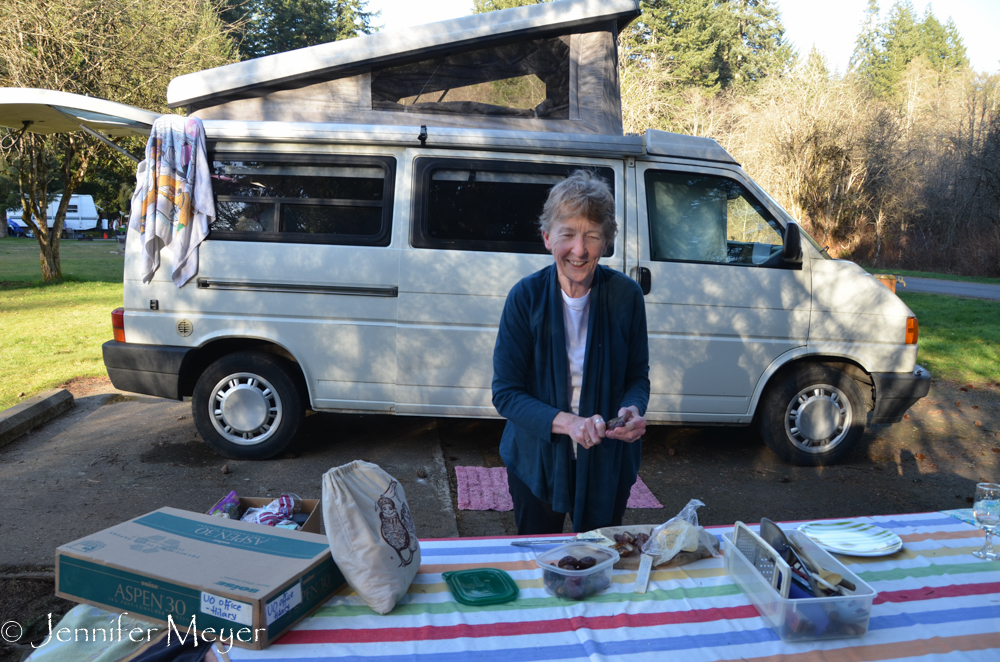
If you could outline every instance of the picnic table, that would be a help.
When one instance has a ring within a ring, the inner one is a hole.
[[[967,510],[903,515],[853,518],[894,531],[904,542],[903,550],[884,558],[839,557],[841,561],[879,592],[872,609],[868,633],[862,637],[803,643],[784,643],[765,623],[744,594],[726,575],[722,559],[710,558],[676,569],[653,571],[647,594],[632,593],[636,572],[616,569],[610,589],[584,602],[561,601],[545,592],[531,549],[510,546],[511,538],[471,538],[421,541],[422,565],[407,595],[388,616],[375,614],[346,585],[332,599],[263,652],[232,648],[230,660],[355,660],[463,662],[605,659],[650,660],[676,659],[691,662],[742,660],[784,660],[796,662],[902,660],[940,661],[1000,661],[1000,562],[981,561],[970,554],[983,545],[983,532],[968,522]],[[492,566],[507,571],[518,583],[521,595],[511,603],[482,607],[467,607],[455,602],[442,578],[443,571]],[[708,527],[717,536],[733,527]]]

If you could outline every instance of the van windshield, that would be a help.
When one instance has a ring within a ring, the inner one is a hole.
[[[793,217],[776,201],[762,188],[758,185],[756,188],[758,193],[764,198],[785,217],[786,222],[796,222],[799,226],[801,236],[805,238],[820,254],[825,259],[833,259],[831,255],[828,253],[827,248],[822,246],[803,228],[801,223]]]

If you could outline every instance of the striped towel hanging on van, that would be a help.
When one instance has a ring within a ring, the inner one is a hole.
[[[177,287],[181,287],[198,272],[198,247],[208,234],[209,226],[216,216],[206,150],[204,127],[199,119],[167,114],[156,118],[145,151],[145,159],[137,168],[137,185],[132,197],[129,227],[140,233],[142,240],[142,280],[149,284],[160,264],[160,251],[163,246],[170,246],[173,259],[171,278]]]

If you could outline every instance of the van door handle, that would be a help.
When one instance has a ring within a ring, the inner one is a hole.
[[[644,295],[648,295],[651,290],[651,273],[649,269],[645,267],[634,267],[631,271],[631,276],[640,286],[641,290]]]

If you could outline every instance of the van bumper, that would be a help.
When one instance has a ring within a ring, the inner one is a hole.
[[[180,377],[184,360],[193,348],[170,346],[136,344],[111,340],[102,345],[104,362],[113,385],[120,390],[178,400],[182,399],[180,388]]]
[[[907,410],[920,399],[928,394],[931,380],[931,373],[921,366],[917,365],[913,371],[908,373],[872,373],[875,385],[876,401],[872,416],[871,423],[883,424],[899,422]]]

